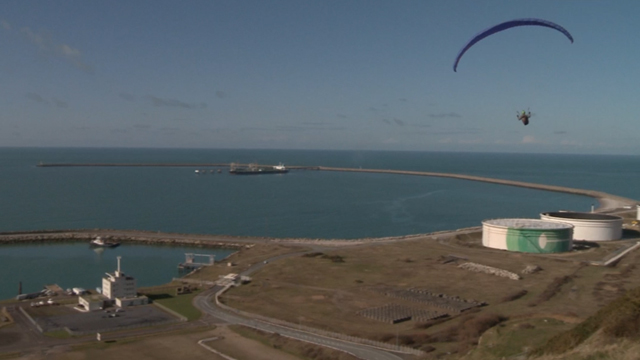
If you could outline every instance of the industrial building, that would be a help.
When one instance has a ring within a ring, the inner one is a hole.
[[[573,235],[573,240],[594,241],[605,241],[618,240],[622,238],[622,232],[623,218],[618,216],[598,213],[578,212],[569,212],[562,211],[560,212],[545,212],[540,215],[542,220],[570,224],[574,226]]]
[[[482,222],[482,242],[485,247],[513,251],[532,253],[552,253],[567,252],[572,250],[573,230],[573,225],[566,223],[554,222],[532,219],[511,218],[509,219],[496,219],[486,220]]]
[[[114,301],[117,306],[122,307],[136,305],[148,304],[148,298],[144,296],[138,296],[135,277],[127,276],[121,271],[120,264],[121,257],[117,256],[117,269],[114,274],[106,273],[105,277],[102,280],[102,292],[103,296],[110,300]]]
[[[82,311],[92,311],[115,305],[121,307],[149,304],[147,296],[138,296],[137,293],[136,281],[134,277],[125,275],[121,270],[121,257],[117,256],[117,269],[113,274],[106,273],[102,280],[101,295],[87,295],[79,296],[79,305],[77,308]]]

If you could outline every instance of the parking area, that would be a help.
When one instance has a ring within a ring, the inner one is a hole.
[[[148,326],[170,321],[177,320],[177,318],[155,306],[151,304],[149,305],[127,307],[122,310],[116,311],[117,308],[113,308],[85,313],[76,311],[70,307],[65,307],[57,312],[55,315],[34,317],[34,320],[40,325],[44,332],[66,328],[76,332],[109,331],[131,328]]]

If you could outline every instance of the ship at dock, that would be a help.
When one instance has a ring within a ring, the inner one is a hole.
[[[245,165],[239,165],[232,163],[230,166],[229,173],[239,175],[269,174],[276,174],[287,173],[289,170],[281,163],[278,165],[272,166],[253,164]]]

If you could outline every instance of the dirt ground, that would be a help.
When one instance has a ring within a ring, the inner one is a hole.
[[[430,334],[445,329],[458,321],[459,316],[454,314],[450,321],[425,329],[418,329],[416,321],[408,321],[393,325],[357,315],[361,310],[393,304],[424,310],[435,310],[431,305],[385,295],[379,288],[407,289],[418,288],[435,293],[488,303],[479,309],[483,313],[495,313],[511,318],[525,318],[537,313],[578,321],[587,317],[628,289],[640,286],[640,279],[635,265],[640,259],[638,252],[629,254],[613,268],[587,265],[591,261],[600,260],[613,250],[638,240],[632,239],[586,246],[569,254],[527,254],[488,249],[481,246],[481,233],[473,236],[444,237],[430,236],[414,241],[335,249],[314,257],[297,256],[272,263],[253,275],[253,281],[248,285],[232,289],[222,297],[229,306],[298,324],[374,339],[388,339],[403,335]],[[502,269],[522,275],[522,280],[512,280],[487,274],[470,272],[456,266],[468,261]],[[544,270],[534,274],[521,274],[526,265],[537,265]],[[503,302],[504,298],[526,290],[526,295],[514,301]],[[446,262],[452,255],[456,257],[455,261]]]
[[[219,277],[232,273],[239,273],[247,269],[252,265],[258,263],[275,256],[289,253],[298,252],[310,249],[310,247],[304,245],[268,244],[257,244],[250,248],[243,248],[229,256],[227,259],[212,266],[206,266],[186,277],[190,279],[197,280],[216,281]]]
[[[260,244],[238,251],[223,263],[204,268],[189,277],[213,282],[221,275],[239,272],[276,255],[305,251],[317,251],[317,256],[295,256],[266,264],[252,275],[253,280],[247,285],[231,289],[221,298],[228,305],[250,312],[284,320],[299,326],[310,326],[356,336],[391,342],[410,336],[436,334],[460,322],[464,315],[452,314],[448,320],[426,327],[414,320],[394,324],[385,323],[358,315],[360,311],[392,304],[425,311],[443,310],[434,305],[386,295],[385,290],[422,289],[434,293],[487,304],[469,312],[503,315],[511,320],[504,325],[516,339],[513,343],[522,344],[531,339],[542,339],[588,317],[605,304],[619,296],[626,290],[640,286],[640,250],[630,253],[612,267],[592,266],[589,262],[601,260],[617,249],[638,241],[637,232],[627,232],[624,240],[596,244],[590,243],[578,244],[580,250],[565,254],[530,254],[509,252],[484,248],[481,244],[481,233],[466,235],[433,234],[411,240],[386,243],[336,247],[332,249],[313,248],[308,244]],[[169,359],[187,357],[194,359],[223,359],[196,343],[201,339],[219,337],[206,345],[239,359],[289,359],[288,355],[260,342],[245,338],[223,326],[212,330],[163,335],[110,342],[97,342],[77,347],[58,346],[41,353],[30,354],[28,359],[112,359],[135,353],[137,359]],[[457,266],[465,262],[473,262],[521,274],[522,280],[512,280],[487,274],[470,272]],[[455,351],[455,343],[428,343],[434,348],[433,355]],[[529,265],[537,265],[543,270],[533,274],[522,274],[522,270]],[[527,293],[513,301],[503,300],[518,293]],[[11,325],[2,329],[4,334],[13,334]],[[536,320],[543,317],[554,321]]]
[[[263,344],[257,341],[245,338],[225,327],[219,327],[212,330],[203,331],[192,333],[185,333],[169,335],[163,335],[111,342],[107,341],[78,346],[60,346],[52,348],[43,352],[28,354],[20,359],[37,360],[85,360],[118,359],[131,357],[135,353],[135,360],[169,360],[187,358],[191,360],[226,360],[198,344],[199,340],[218,337],[217,340],[205,342],[206,345],[226,355],[239,360],[269,360],[273,359],[292,360],[300,360],[298,358]]]

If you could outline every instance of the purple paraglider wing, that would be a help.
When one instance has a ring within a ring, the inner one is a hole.
[[[517,19],[504,22],[491,27],[482,31],[473,37],[461,50],[456,58],[453,68],[455,73],[457,71],[457,67],[460,60],[464,53],[475,44],[481,40],[498,32],[520,26],[541,26],[554,29],[562,33],[573,43],[573,38],[569,32],[561,26],[552,22],[545,20],[533,18],[526,18],[522,19]]]

